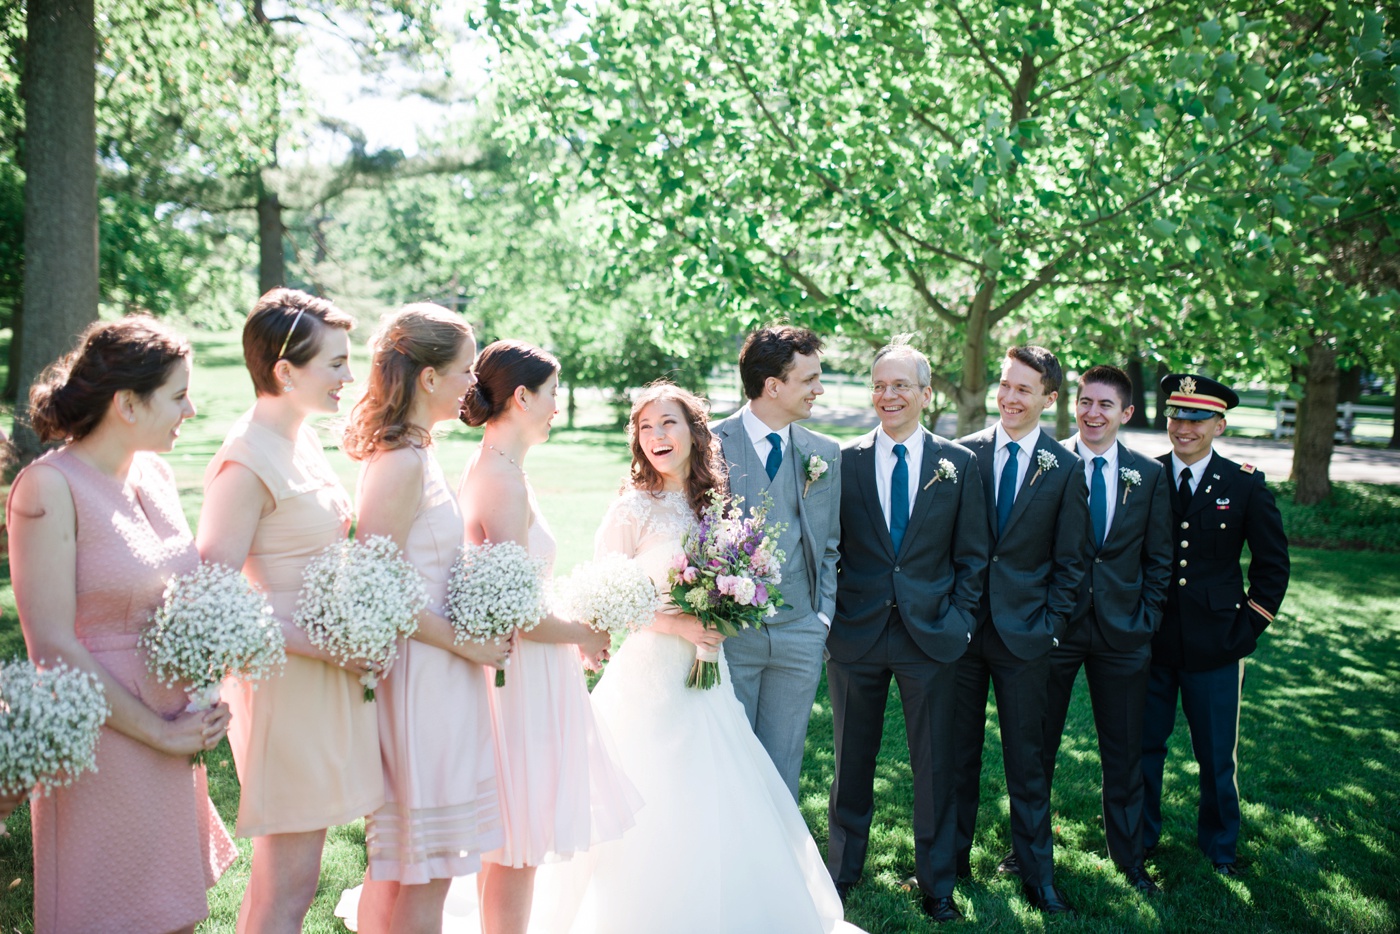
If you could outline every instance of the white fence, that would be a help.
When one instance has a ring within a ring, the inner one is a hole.
[[[1337,404],[1336,429],[1333,437],[1336,443],[1352,444],[1357,415],[1391,416],[1393,410],[1389,407],[1357,405],[1349,402]],[[1276,423],[1272,433],[1275,440],[1291,436],[1295,433],[1297,414],[1297,403],[1293,400],[1281,400],[1274,404]]]

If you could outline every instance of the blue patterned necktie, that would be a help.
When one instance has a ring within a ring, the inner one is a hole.
[[[1093,469],[1090,485],[1089,505],[1096,546],[1101,547],[1106,536],[1107,525],[1106,484],[1102,471],[1106,462],[1103,456],[1095,456],[1092,461]]]
[[[1005,449],[1008,456],[999,481],[996,504],[997,518],[997,535],[1001,535],[1010,516],[1015,499],[1018,470],[1019,445],[1015,442],[1008,442]]]
[[[770,448],[765,465],[765,470],[770,481],[774,479],[782,461],[782,453],[781,436],[776,433],[769,433],[765,438],[770,444]]]
[[[909,519],[909,502],[908,485],[909,471],[906,459],[907,449],[904,444],[895,444],[892,449],[897,459],[891,475],[890,498],[890,533],[896,556],[898,556]]]

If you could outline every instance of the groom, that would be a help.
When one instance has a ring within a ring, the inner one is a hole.
[[[809,718],[821,671],[824,647],[835,605],[841,481],[838,443],[795,423],[810,416],[814,399],[822,393],[819,337],[808,329],[774,325],[749,334],[741,350],[738,365],[748,404],[714,426],[727,467],[730,493],[752,509],[771,496],[768,522],[786,525],[778,544],[785,555],[780,590],[785,605],[759,629],[748,629],[726,640],[724,649],[736,695],[744,707],[756,735],[796,800]]]

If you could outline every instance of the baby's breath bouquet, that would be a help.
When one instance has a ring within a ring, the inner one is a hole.
[[[427,593],[421,574],[403,557],[400,548],[387,536],[372,536],[362,542],[349,540],[329,547],[307,564],[293,623],[305,631],[310,641],[343,663],[359,659],[371,667],[361,678],[366,702],[374,700],[379,675],[388,670],[397,654],[399,639],[410,637],[417,629],[417,615],[427,604]]]
[[[614,553],[579,565],[570,576],[560,583],[559,596],[569,616],[595,629],[613,634],[636,631],[650,625],[661,603],[654,584],[636,561],[622,555]]]
[[[740,498],[729,503],[716,492],[697,523],[683,538],[683,552],[676,556],[668,573],[671,599],[677,607],[694,614],[705,628],[717,630],[727,637],[737,635],[742,628],[760,627],[764,618],[774,615],[783,600],[775,585],[781,583],[781,567],[786,555],[776,546],[784,525],[765,522],[771,497],[745,517]],[[717,652],[697,648],[697,656],[685,685],[708,690],[721,682]]]
[[[208,710],[219,702],[221,682],[230,675],[252,683],[275,674],[285,664],[285,638],[263,594],[251,585],[241,573],[223,564],[205,564],[190,573],[171,578],[165,590],[163,601],[138,642],[146,654],[147,667],[158,681],[168,687],[183,686],[188,700],[187,711]]]
[[[41,671],[25,659],[0,662],[0,794],[13,795],[23,793],[39,785],[46,795],[50,787],[68,785],[80,773],[96,769],[96,748],[99,732],[110,713],[100,679],[91,673],[61,665]],[[0,836],[5,824],[0,820]]]
[[[528,631],[538,624],[545,612],[545,598],[543,581],[544,561],[530,557],[526,548],[514,542],[487,542],[480,545],[468,544],[461,549],[450,573],[446,601],[447,617],[452,624],[457,642],[468,640],[484,643],[510,636],[515,630]],[[495,680],[497,688],[505,685],[504,669],[497,669]]]

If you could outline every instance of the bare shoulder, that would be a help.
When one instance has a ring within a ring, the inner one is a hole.
[[[365,462],[364,470],[367,476],[372,475],[382,482],[391,483],[421,481],[423,473],[423,457],[417,449],[406,445],[402,447],[377,452]]]
[[[38,518],[58,512],[72,515],[74,511],[72,492],[66,476],[58,469],[48,464],[36,462],[23,469],[15,480],[10,491],[9,508],[14,514],[11,521],[15,518]]]

